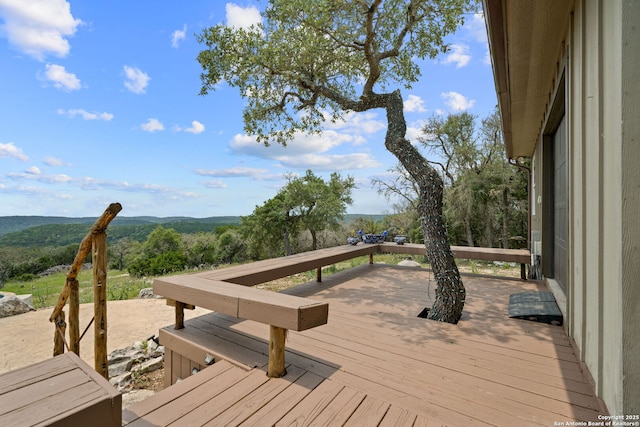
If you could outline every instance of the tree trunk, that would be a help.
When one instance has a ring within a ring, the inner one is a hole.
[[[475,246],[471,226],[471,222],[468,214],[466,214],[464,219],[464,223],[466,235],[467,242],[468,246],[473,247]]]
[[[286,254],[287,256],[292,255],[292,250],[290,240],[289,230],[285,230],[283,234],[285,248]]]
[[[443,183],[441,178],[417,149],[405,138],[406,132],[406,123],[403,111],[403,101],[399,89],[391,94],[379,96],[384,97],[384,106],[387,112],[388,128],[385,140],[385,146],[391,153],[395,155],[419,186],[419,195],[418,212],[426,246],[426,252],[437,283],[435,292],[436,298],[428,314],[429,319],[456,324],[459,320],[463,310],[466,293],[450,247],[442,215]]]
[[[508,230],[509,216],[509,205],[508,200],[509,190],[506,186],[503,191],[503,202],[502,207],[503,211],[502,220],[502,242],[504,250],[509,248],[509,234]]]
[[[283,234],[285,249],[286,256],[292,255],[292,250],[290,238],[290,224],[292,220],[288,208],[285,212],[286,220],[284,233]]]
[[[317,234],[316,230],[309,230],[312,238],[312,250],[314,250],[314,252],[317,248]]]
[[[486,204],[485,206],[484,212],[485,222],[485,231],[486,247],[493,247],[493,221],[491,210]]]

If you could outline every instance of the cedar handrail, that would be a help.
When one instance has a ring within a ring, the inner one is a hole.
[[[57,302],[49,319],[50,322],[55,322],[56,328],[54,335],[54,356],[64,352],[64,335],[65,317],[63,309],[69,299],[69,344],[67,348],[78,355],[80,351],[79,342],[79,285],[77,276],[90,251],[93,251],[92,261],[94,282],[94,319],[97,319],[95,326],[95,370],[107,379],[108,373],[106,358],[106,275],[107,269],[106,246],[106,230],[109,224],[122,209],[121,203],[112,203],[97,220],[83,239],[73,263],[67,275],[66,280]]]

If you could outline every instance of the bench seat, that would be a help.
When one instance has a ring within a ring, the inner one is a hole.
[[[378,245],[360,244],[356,246],[347,245],[322,249],[288,256],[263,260],[236,266],[223,268],[191,275],[193,277],[201,277],[211,280],[219,280],[247,286],[252,286],[330,265],[362,256],[371,255],[378,252]]]
[[[211,280],[197,275],[185,275],[154,279],[154,293],[164,296],[176,309],[176,329],[184,329],[184,309],[187,305],[198,306],[220,313],[238,318],[246,319],[270,325],[269,360],[268,373],[269,377],[280,377],[286,374],[285,363],[285,343],[288,330],[301,331],[325,324],[328,318],[328,303],[244,286],[219,280]]]
[[[210,280],[192,275],[185,276],[173,276],[156,279],[154,283],[154,292],[167,298],[204,308],[238,318],[248,319],[278,327],[298,331],[309,329],[326,323],[328,315],[328,304],[324,302],[319,302],[309,299],[239,285],[217,280]]]
[[[467,259],[487,261],[497,261],[519,263],[521,264],[521,278],[526,280],[526,265],[531,263],[531,254],[529,250],[525,249],[508,249],[480,247],[456,246],[451,246],[451,250],[455,258],[460,259]],[[379,245],[380,252],[397,253],[412,255],[420,255],[424,256],[426,252],[425,246],[421,244],[409,244],[399,245],[387,242]]]

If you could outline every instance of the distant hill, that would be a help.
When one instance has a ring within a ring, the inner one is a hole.
[[[79,244],[97,218],[93,217],[72,218],[64,217],[32,216],[10,216],[0,218],[0,246],[21,246],[25,247],[42,246],[64,246],[70,244]],[[145,216],[143,217],[116,217],[111,223],[108,230],[109,240],[118,240],[124,237],[140,241],[145,240],[149,233],[159,225],[184,233],[211,232],[218,226],[231,225],[236,225],[240,223],[240,217],[232,216],[201,218],[179,217],[170,217],[164,218]]]
[[[48,246],[57,247],[80,243],[97,218],[93,217],[80,217],[76,218],[52,216],[5,216],[0,218],[0,246],[16,246],[25,247]],[[218,226],[239,225],[242,217],[236,216],[224,216],[203,218],[181,217],[166,217],[140,216],[138,217],[116,217],[111,223],[107,232],[109,241],[116,241],[127,236],[130,240],[144,241],[151,232],[159,225],[168,228],[172,228],[183,234],[192,234],[200,232],[213,232]],[[385,215],[348,214],[344,220],[348,222],[361,218],[365,218],[377,221],[381,220]]]
[[[87,224],[91,225],[96,222],[97,217],[70,217],[48,216],[0,216],[0,236],[10,233],[16,232],[33,227],[44,225],[61,224]],[[116,217],[112,223],[114,225],[130,225],[161,224],[179,222],[219,223],[234,224],[240,222],[240,218],[235,216],[227,216],[203,218],[179,217],[167,217],[163,218],[150,216],[140,216],[136,217]]]

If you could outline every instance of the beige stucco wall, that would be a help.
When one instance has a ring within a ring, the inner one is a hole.
[[[565,113],[568,125],[569,245],[569,261],[566,329],[574,340],[595,382],[597,393],[604,401],[612,415],[640,414],[640,106],[640,54],[640,0],[577,0],[573,14],[569,19],[567,36],[558,71],[557,79],[565,71],[566,93]],[[538,203],[545,174],[542,165],[542,143],[537,146],[533,159],[535,190],[532,202],[538,205],[532,217],[532,232],[542,231],[541,209]],[[544,122],[541,127],[540,142],[545,126]],[[551,91],[549,108],[553,100]]]

